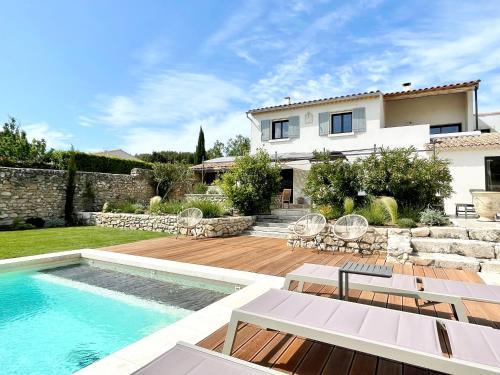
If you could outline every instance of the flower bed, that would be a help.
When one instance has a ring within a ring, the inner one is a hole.
[[[80,223],[86,225],[95,225],[105,227],[150,231],[163,232],[174,234],[177,233],[177,215],[156,215],[136,214],[114,213],[90,212],[79,212],[77,216]],[[253,224],[255,218],[252,216],[224,216],[226,217],[202,219],[201,223],[191,231],[190,235],[194,235],[206,237],[222,237],[240,234]],[[186,234],[186,229],[181,228],[180,234]]]

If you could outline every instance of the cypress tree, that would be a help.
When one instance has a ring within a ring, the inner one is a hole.
[[[200,126],[199,136],[198,137],[198,141],[195,152],[194,159],[194,164],[198,164],[202,163],[202,160],[206,160],[206,156],[205,143],[204,133],[202,127]]]

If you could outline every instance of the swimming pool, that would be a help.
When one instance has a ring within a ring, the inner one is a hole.
[[[185,317],[218,299],[230,294],[231,286],[208,283],[204,280],[184,279],[167,274],[151,279],[140,275],[78,264],[48,270],[0,273],[0,368],[2,374],[70,374],[144,337]]]

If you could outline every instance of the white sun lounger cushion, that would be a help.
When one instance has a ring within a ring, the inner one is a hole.
[[[481,301],[500,303],[500,286],[477,283],[465,282],[450,280],[430,278],[422,278],[422,282],[424,291],[432,293],[459,296],[466,299]]]
[[[452,354],[453,358],[459,359],[467,361],[480,363],[500,368],[500,330],[489,327],[482,326],[453,321],[446,321],[445,325],[450,342]]]
[[[233,358],[210,352],[200,348],[192,347],[182,344],[178,344],[153,361],[134,373],[136,375],[164,375],[168,374],[173,375],[257,375],[275,373],[274,371],[263,368],[259,370],[258,366],[240,361]]]
[[[408,275],[399,274],[395,274],[390,278],[386,278],[369,276],[353,274],[349,276],[349,282],[356,284],[373,285],[390,288],[412,291],[418,291],[416,277]],[[293,276],[312,277],[338,282],[338,275],[339,267],[305,263],[301,266],[287,275],[293,277]]]
[[[272,289],[241,308],[239,310],[277,319],[305,325],[319,329],[335,331],[362,339],[380,342],[436,355],[442,355],[435,319],[425,316],[327,298],[281,290]]]

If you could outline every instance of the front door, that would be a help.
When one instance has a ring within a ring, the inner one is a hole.
[[[491,157],[485,157],[485,173],[486,179],[485,183],[486,191],[500,191],[500,156],[495,156]]]
[[[281,178],[282,176],[281,185],[281,192],[285,189],[292,189],[291,200],[292,203],[293,201],[293,169],[282,169],[281,172]]]

